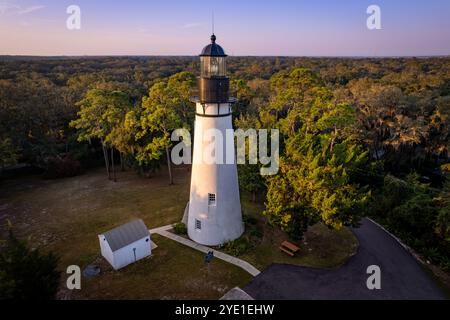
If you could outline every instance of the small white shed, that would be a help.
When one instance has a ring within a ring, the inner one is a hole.
[[[102,256],[112,265],[115,270],[122,268],[141,259],[151,255],[151,245],[150,234],[145,224],[140,218],[99,235],[99,239]]]

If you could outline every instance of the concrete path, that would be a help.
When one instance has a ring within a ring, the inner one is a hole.
[[[229,291],[222,297],[218,300],[254,300],[250,295],[238,287],[235,287]]]
[[[427,270],[415,260],[413,256],[402,247],[396,240],[374,223],[367,219],[363,219],[360,227],[352,229],[360,244],[357,254],[350,259],[344,266],[331,270],[302,267],[284,264],[274,264],[265,270],[248,285],[242,289],[256,299],[306,299],[384,299],[446,299],[445,295]],[[381,270],[381,290],[369,290],[366,284],[368,277],[367,268],[372,265],[378,265]]]
[[[190,240],[186,238],[179,236],[168,231],[168,230],[172,229],[173,225],[169,225],[149,230],[151,234],[157,234],[175,241],[199,251],[206,253],[213,251],[214,253],[214,257],[235,265],[243,269],[249,273],[254,277],[260,274],[260,271],[246,261],[237,258],[219,251],[213,249],[206,246],[201,245]]]

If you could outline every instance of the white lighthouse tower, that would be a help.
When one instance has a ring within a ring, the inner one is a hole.
[[[193,158],[190,195],[190,200],[187,215],[188,236],[195,242],[206,245],[215,246],[240,237],[244,231],[241,210],[237,170],[235,158],[234,137],[226,134],[227,129],[232,129],[232,103],[236,100],[229,97],[229,79],[226,74],[226,55],[222,47],[215,43],[217,37],[213,34],[209,45],[204,48],[200,56],[201,74],[199,81],[199,97],[194,99],[196,106],[196,112],[194,133]],[[211,140],[206,137],[211,128],[217,130],[223,138],[223,143],[216,143],[215,155],[221,155],[215,162],[205,161],[204,154],[210,150]],[[227,144],[231,144],[233,148],[226,148]],[[233,159],[232,163],[225,159]]]

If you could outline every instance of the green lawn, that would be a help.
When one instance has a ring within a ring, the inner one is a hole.
[[[85,299],[218,299],[235,286],[243,286],[251,280],[252,276],[243,270],[218,259],[212,260],[209,273],[204,264],[204,255],[200,252],[158,235],[153,235],[151,239],[159,245],[152,253],[151,257],[147,258],[118,271],[114,271],[104,260],[100,264],[104,272],[98,277],[83,281],[82,290],[76,292],[72,298]]]
[[[184,208],[188,200],[189,182],[189,175],[186,168],[176,168],[175,173],[175,185],[169,187],[165,173],[149,179],[140,177],[131,171],[118,174],[118,183],[106,180],[104,170],[98,170],[76,177],[58,180],[43,180],[37,177],[10,180],[0,182],[1,193],[0,198],[0,221],[3,225],[6,218],[13,223],[15,232],[21,237],[30,237],[37,246],[56,251],[61,256],[61,265],[76,264],[83,265],[91,262],[99,252],[97,235],[134,218],[142,218],[149,228],[170,224],[181,220]]]
[[[100,256],[97,235],[134,218],[142,218],[150,229],[180,221],[189,196],[189,181],[190,173],[187,168],[175,168],[175,185],[169,186],[165,171],[152,178],[144,178],[131,171],[118,173],[118,183],[108,181],[103,170],[99,169],[77,177],[58,180],[43,180],[38,176],[14,179],[0,182],[0,218],[2,235],[5,236],[5,224],[6,218],[12,222],[15,233],[22,238],[27,238],[38,247],[56,252],[60,257],[60,269],[64,270],[69,265],[75,264],[82,268],[93,262],[100,265],[104,271],[99,277],[88,280],[83,278],[81,292],[70,292],[64,289],[64,277],[61,286],[60,298],[100,299],[104,298],[119,299],[218,299],[227,291],[236,285],[243,286],[250,281],[251,276],[241,269],[216,259],[209,275],[203,265],[203,254],[164,238],[153,234],[152,239],[158,246],[151,257],[116,272]]]

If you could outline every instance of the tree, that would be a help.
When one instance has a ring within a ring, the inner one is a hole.
[[[448,255],[450,249],[449,232],[450,228],[449,211],[449,186],[447,185],[440,191],[425,184],[420,181],[420,176],[416,173],[412,173],[401,179],[389,174],[385,176],[383,185],[379,192],[375,195],[370,208],[370,214],[384,224],[407,244],[422,254],[429,260],[434,263],[438,263],[446,270],[450,270],[450,261]]]
[[[438,201],[440,207],[438,213],[436,220],[436,224],[435,231],[438,236],[446,241],[450,244],[450,179],[448,174],[447,176],[447,180],[442,191],[439,196],[436,200]]]
[[[253,93],[250,88],[244,80],[240,79],[235,79],[230,82],[230,90],[236,95],[237,101],[233,107],[233,117],[236,118],[241,114],[247,114],[249,110],[248,109],[249,106],[253,97]]]
[[[333,150],[321,141],[323,137],[307,135],[300,132],[287,141],[286,155],[280,158],[280,174],[268,178],[268,188],[265,214],[273,224],[278,225],[290,234],[293,238],[300,239],[307,227],[320,221],[332,228],[339,228],[347,224],[356,224],[363,213],[364,205],[367,201],[370,194],[354,180],[355,172],[362,169],[367,160],[366,153],[362,152],[359,147],[353,144],[349,139],[335,144]]]
[[[370,149],[372,157],[379,160],[383,160],[387,169],[394,172],[410,172],[411,168],[421,170],[426,165],[436,166],[440,164],[439,159],[445,160],[448,154],[449,127],[448,118],[448,97],[436,97],[433,93],[423,90],[407,95],[408,91],[414,90],[405,83],[406,79],[395,79],[391,73],[381,81],[365,78],[349,82],[349,88],[353,97],[352,99],[357,111],[358,134],[359,140]]]
[[[189,128],[193,127],[195,112],[195,108],[190,101],[191,95],[193,89],[197,84],[197,80],[193,73],[187,72],[181,72],[176,74],[175,74],[168,79],[167,85],[168,93],[172,99],[172,104],[176,111],[184,127]]]
[[[137,155],[137,160],[141,163],[148,163],[160,159],[164,151],[166,156],[169,176],[169,184],[173,184],[173,179],[170,156],[170,148],[171,144],[170,135],[173,130],[183,127],[188,127],[192,122],[194,107],[189,108],[189,92],[194,84],[193,77],[188,73],[184,72],[175,75],[164,81],[158,81],[149,89],[149,95],[143,98],[142,103],[142,109],[139,121],[139,129],[135,136],[137,141],[144,139],[145,143]]]
[[[242,189],[252,194],[252,199],[255,203],[256,199],[256,194],[265,190],[266,186],[264,178],[260,175],[260,165],[247,164],[238,166],[239,184]]]
[[[5,247],[0,253],[0,299],[45,300],[54,299],[59,285],[60,273],[57,269],[58,259],[53,253],[43,254],[38,250],[30,250],[24,241],[17,240],[10,229],[10,235]]]
[[[266,190],[266,185],[265,180],[261,174],[260,171],[261,166],[256,164],[249,164],[249,152],[246,152],[246,164],[240,164],[237,166],[239,179],[239,184],[241,189],[251,193],[252,195],[252,200],[256,202],[256,193],[262,192]],[[235,120],[235,126],[240,129],[244,130],[253,129],[261,129],[261,123],[258,118],[254,115],[248,114],[241,114],[240,117]],[[250,141],[246,139],[246,150],[250,150],[249,145]]]
[[[148,98],[144,96],[142,106],[143,110],[140,120],[141,131],[139,132],[138,137],[149,135],[150,137],[149,143],[145,147],[145,154],[140,154],[140,160],[144,162],[149,160],[160,159],[163,150],[165,149],[167,161],[169,177],[169,185],[173,184],[173,178],[169,151],[171,143],[170,138],[171,131],[181,126],[181,120],[172,104],[174,102],[169,95],[169,90],[166,83],[162,82],[157,82],[150,90]]]
[[[0,138],[9,139],[10,143],[18,153],[22,162],[45,168],[47,158],[54,156],[63,151],[65,146],[64,142],[67,124],[75,113],[75,109],[71,101],[67,100],[64,88],[56,86],[49,78],[35,72],[30,72],[26,74],[19,72],[15,80],[6,80],[0,79]]]
[[[429,154],[435,154],[443,158],[448,158],[450,151],[450,95],[443,97],[439,97],[436,102],[436,108],[430,118],[430,133],[425,148]]]
[[[271,223],[279,226],[294,238],[300,239],[308,226],[320,221],[332,228],[339,228],[346,224],[355,224],[359,219],[370,194],[366,189],[361,187],[356,180],[358,170],[362,170],[363,166],[367,164],[367,154],[354,141],[352,127],[355,121],[354,111],[350,106],[343,104],[333,105],[332,93],[323,86],[320,79],[311,71],[303,69],[296,69],[287,74],[276,75],[271,81],[274,95],[271,99],[272,107],[277,110],[280,126],[285,134],[285,152],[280,158],[280,173],[267,179],[268,188],[265,214]]]
[[[106,121],[109,125],[109,132],[105,139],[105,143],[110,146],[111,160],[111,165],[113,172],[113,180],[116,181],[116,174],[114,162],[115,159],[114,154],[114,149],[119,149],[122,169],[123,168],[122,157],[122,151],[128,149],[124,145],[131,140],[125,140],[127,133],[124,127],[127,112],[132,108],[127,94],[120,91],[112,91],[107,99],[108,106],[104,115]]]
[[[101,141],[107,174],[110,180],[111,176],[110,168],[112,167],[115,181],[114,156],[113,150],[114,146],[117,141],[119,132],[117,128],[122,125],[127,111],[130,109],[130,103],[127,94],[120,91],[113,91],[92,89],[87,92],[85,96],[78,104],[80,108],[78,115],[78,119],[72,121],[70,125],[78,130],[78,141],[87,141],[91,142],[92,139],[98,139]],[[111,157],[108,156],[108,149],[110,147]]]

